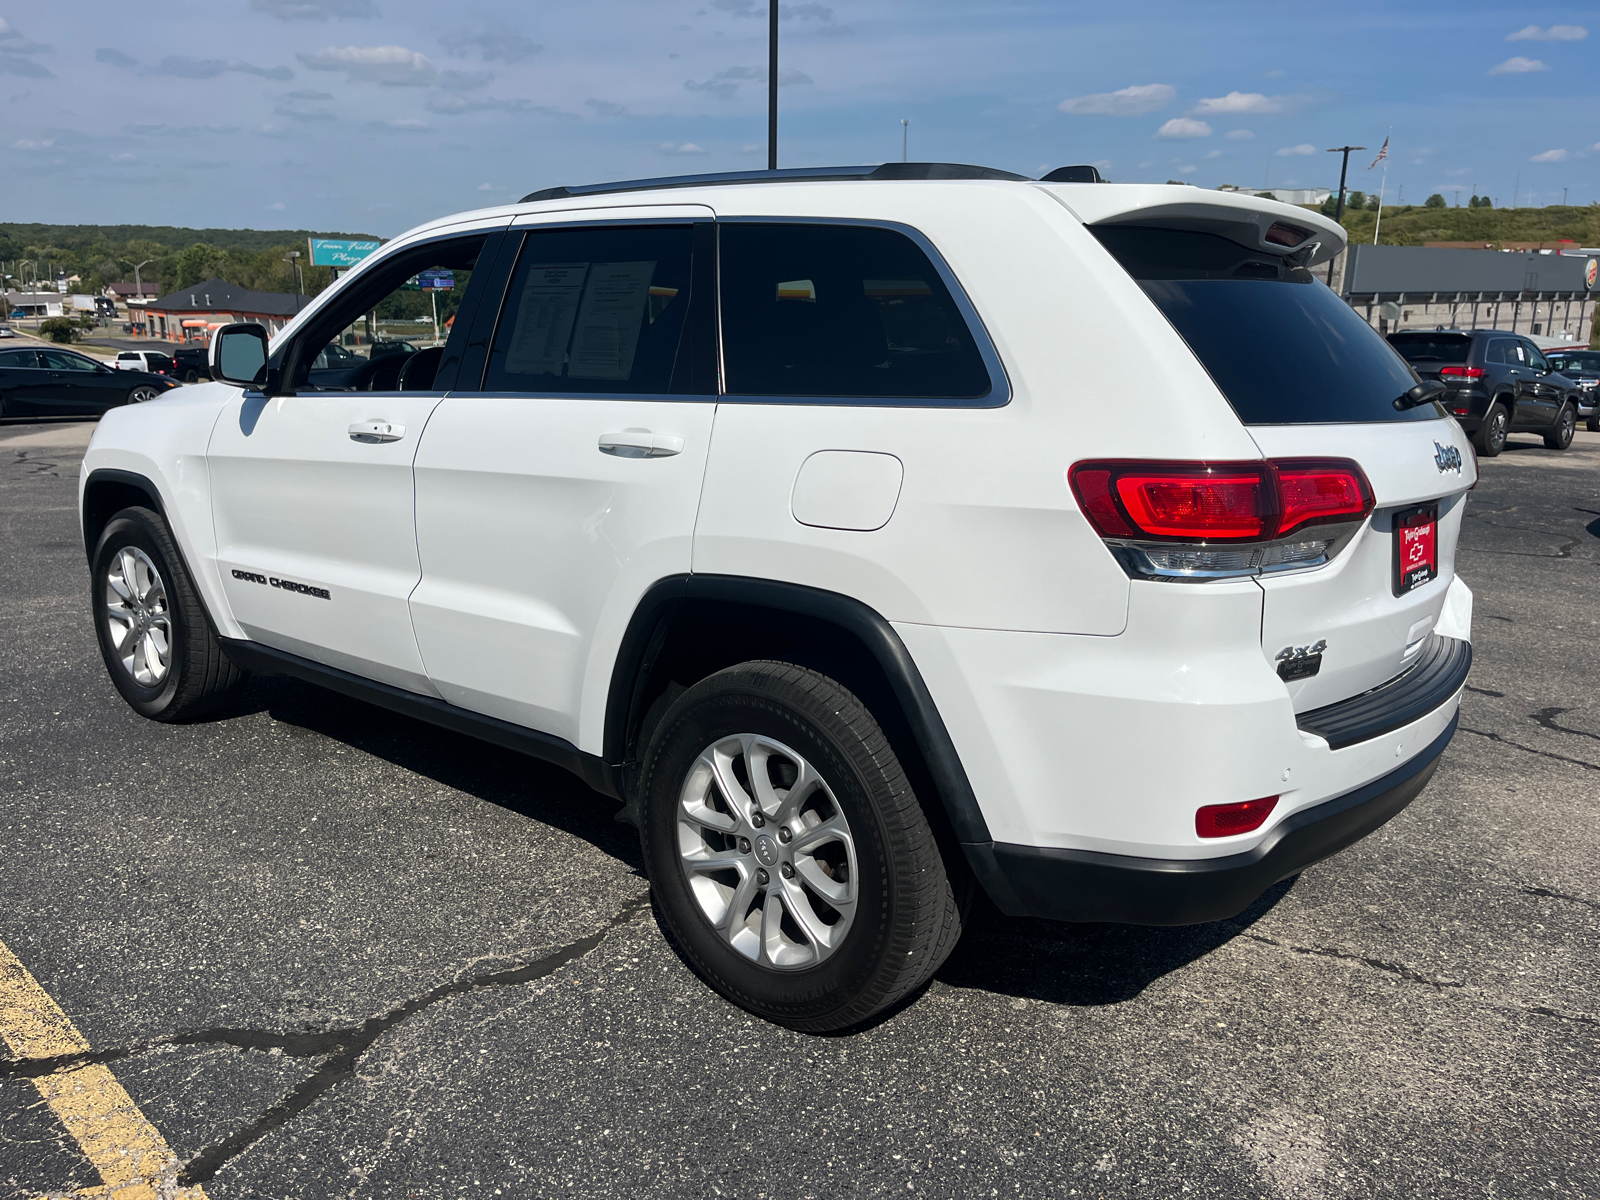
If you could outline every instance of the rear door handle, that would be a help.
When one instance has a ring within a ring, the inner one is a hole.
[[[359,442],[371,444],[393,442],[404,438],[405,426],[385,421],[366,421],[349,425],[348,434],[351,439]]]
[[[633,458],[665,457],[675,455],[682,451],[684,444],[683,438],[671,435],[657,434],[645,429],[630,428],[626,430],[600,435],[598,446],[601,452],[620,457]]]

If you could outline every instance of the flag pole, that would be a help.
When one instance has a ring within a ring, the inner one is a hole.
[[[1377,245],[1385,196],[1388,161],[1388,151],[1390,139],[1392,135],[1392,126],[1388,131],[1379,156],[1384,162],[1384,169],[1380,185],[1380,199],[1375,222],[1373,245]]]

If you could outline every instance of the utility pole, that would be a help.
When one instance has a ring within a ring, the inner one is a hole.
[[[769,0],[769,42],[768,69],[769,85],[768,108],[768,170],[776,170],[778,165],[777,147],[778,123],[779,22],[780,16],[779,0]]]
[[[1562,204],[1564,208],[1567,204],[1567,200],[1568,188],[1563,186],[1563,199]]]
[[[1347,145],[1337,148],[1331,148],[1326,152],[1343,154],[1339,189],[1334,217],[1336,223],[1341,223],[1345,200],[1347,175],[1349,154],[1356,151],[1366,150],[1364,146]],[[1329,259],[1327,281],[1330,286],[1333,270],[1333,259]]]
[[[289,262],[293,267],[296,283],[296,313],[300,311],[302,304],[301,298],[303,290],[300,261],[301,251],[290,251],[283,260]]]
[[[908,161],[908,133],[909,119],[902,119],[901,123],[903,127],[903,143],[902,162]]]

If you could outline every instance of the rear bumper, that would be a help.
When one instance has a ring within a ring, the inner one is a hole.
[[[1234,917],[1272,885],[1341,850],[1384,824],[1409,804],[1426,786],[1456,729],[1459,718],[1453,718],[1441,734],[1400,768],[1358,789],[1297,812],[1282,821],[1263,842],[1242,853],[1210,859],[1155,859],[1084,850],[991,843],[965,846],[968,859],[990,898],[1007,914],[1076,922],[1113,922],[1163,926],[1201,923]]]

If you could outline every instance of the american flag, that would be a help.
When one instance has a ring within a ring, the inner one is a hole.
[[[1379,162],[1384,161],[1388,156],[1389,137],[1387,135],[1385,141],[1377,156],[1369,166],[1368,170],[1375,168]]]

